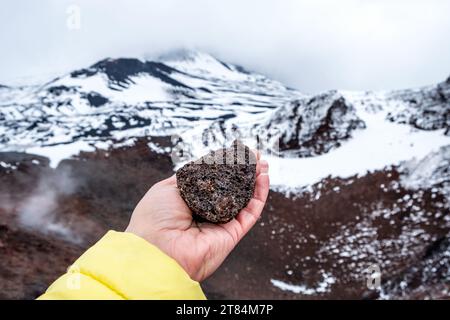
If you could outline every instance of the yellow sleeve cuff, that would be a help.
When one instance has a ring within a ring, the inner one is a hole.
[[[83,254],[70,268],[68,272],[53,283],[39,299],[206,299],[198,282],[192,280],[177,262],[143,239],[131,233],[109,231],[105,236]]]

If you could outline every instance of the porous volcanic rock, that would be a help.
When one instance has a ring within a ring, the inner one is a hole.
[[[206,220],[213,223],[225,223],[233,219],[248,203],[253,195],[256,177],[256,158],[252,151],[246,146],[235,140],[230,148],[225,148],[213,151],[199,159],[189,163],[178,170],[176,174],[178,187],[181,195],[184,200],[193,213],[194,218],[201,218],[198,220]]]

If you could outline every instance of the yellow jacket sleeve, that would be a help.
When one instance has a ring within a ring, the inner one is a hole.
[[[105,236],[89,249],[69,268],[68,272],[56,280],[39,299],[206,299],[198,283],[191,279],[178,263],[142,238],[130,233],[109,231]]]

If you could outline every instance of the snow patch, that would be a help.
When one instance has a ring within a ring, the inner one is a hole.
[[[416,161],[416,159],[402,163],[401,167],[405,170],[400,177],[400,183],[405,187],[413,190],[422,189],[431,189],[434,194],[438,189],[433,186],[440,186],[439,190],[450,200],[450,174],[447,169],[450,168],[450,146],[446,146],[439,149],[438,151],[431,153],[424,158]]]
[[[161,59],[162,62],[178,70],[198,76],[211,76],[231,80],[246,80],[247,75],[236,70],[234,66],[223,63],[212,56],[208,54],[194,51],[186,51],[181,53],[181,55],[166,56]]]
[[[50,162],[49,167],[56,168],[61,161],[65,159],[71,158],[72,156],[77,155],[82,151],[91,152],[95,151],[95,147],[94,147],[87,142],[79,140],[72,143],[65,144],[61,144],[49,146],[44,146],[32,147],[25,150],[27,153],[40,155],[49,158]]]
[[[6,169],[10,169],[14,170],[17,169],[17,166],[13,164],[7,163],[3,161],[0,161],[0,166]]]
[[[170,95],[168,92],[169,86],[157,78],[148,75],[132,76],[132,82],[125,87],[126,88],[117,86],[111,87],[105,74],[100,73],[89,77],[72,78],[74,77],[67,76],[53,83],[52,86],[56,86],[60,85],[70,87],[78,87],[80,92],[95,92],[107,98],[112,101],[121,102],[132,104],[148,101],[166,101],[171,99]]]
[[[331,274],[327,273],[322,273],[323,279],[322,281],[318,283],[315,287],[309,287],[305,285],[295,285],[284,282],[279,280],[273,279],[270,280],[273,285],[278,288],[284,291],[289,291],[297,294],[308,295],[314,295],[329,292],[331,287],[336,281],[336,280]]]
[[[323,155],[305,158],[282,158],[274,156],[264,156],[269,163],[271,183],[274,186],[282,186],[292,188],[313,184],[329,176],[345,178],[357,175],[364,175],[368,172],[379,170],[391,165],[395,165],[414,158],[421,158],[445,145],[450,145],[450,137],[444,135],[444,130],[426,131],[414,129],[410,126],[386,121],[384,113],[369,113],[360,110],[359,116],[366,124],[366,129],[358,131],[350,141],[342,143],[341,147],[334,149]]]

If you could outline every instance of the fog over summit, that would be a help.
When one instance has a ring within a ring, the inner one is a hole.
[[[3,4],[0,14],[0,40],[3,49],[0,55],[0,84],[20,84],[33,82],[89,65],[105,57],[141,57],[153,60],[161,54],[179,48],[188,48],[210,53],[221,60],[245,66],[304,92],[315,93],[330,89],[369,90],[410,88],[435,83],[448,76],[450,69],[450,43],[445,40],[450,33],[450,3],[445,1],[329,1],[225,1],[212,3],[204,0],[189,2],[177,0],[159,1],[81,1],[14,1]],[[80,10],[80,29],[67,28],[68,8],[75,6]]]

